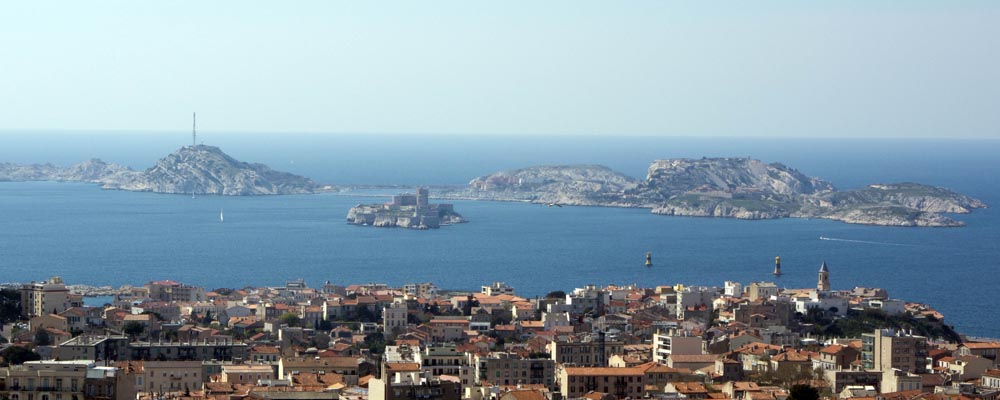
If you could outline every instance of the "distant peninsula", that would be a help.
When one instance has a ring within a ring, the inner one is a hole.
[[[498,172],[473,179],[466,188],[447,191],[440,196],[447,198],[504,201],[522,201],[553,205],[571,205],[646,208],[659,215],[738,218],[751,220],[786,218],[822,218],[857,224],[910,227],[956,227],[966,225],[944,214],[960,214],[987,207],[982,201],[942,188],[914,183],[873,184],[858,190],[839,191],[829,182],[805,174],[779,163],[766,163],[752,158],[703,158],[699,159],[668,159],[654,161],[648,169],[646,179],[640,180],[599,165],[538,166]]]
[[[393,196],[391,202],[382,204],[357,205],[349,210],[347,217],[347,223],[361,226],[382,227],[397,227],[415,229],[436,229],[443,225],[450,225],[467,221],[455,211],[452,204],[429,204],[429,191],[425,188],[418,188],[415,193],[404,193]]]
[[[65,168],[47,164],[19,165],[0,162],[0,181],[59,181],[96,183],[107,189],[175,194],[241,196],[254,195],[307,194],[316,192],[317,186],[311,179],[292,174],[273,170],[262,164],[242,162],[234,159],[216,147],[204,145],[193,145],[183,147],[158,161],[154,166],[142,171],[133,170],[127,167],[94,159]]]

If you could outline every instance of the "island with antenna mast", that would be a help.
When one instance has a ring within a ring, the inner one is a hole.
[[[174,194],[242,196],[292,194],[309,194],[317,191],[317,185],[310,179],[289,173],[274,170],[263,164],[242,162],[231,157],[217,147],[205,145],[192,145],[183,147],[161,159],[153,166],[145,170],[139,171],[120,165],[93,159],[66,168],[47,164],[20,165],[0,163],[0,181],[55,181],[95,183],[106,189]]]

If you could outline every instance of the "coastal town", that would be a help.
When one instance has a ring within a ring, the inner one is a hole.
[[[833,289],[830,269],[824,261],[819,269],[815,288],[781,288],[773,282],[724,282],[722,287],[686,286],[592,285],[525,298],[505,282],[491,282],[474,291],[445,291],[430,283],[412,283],[397,287],[376,283],[342,285],[326,282],[314,288],[299,279],[280,286],[207,289],[169,280],[154,281],[115,292],[112,301],[102,306],[85,306],[83,295],[57,277],[2,290],[0,398],[10,400],[141,399],[343,399],[360,400],[438,399],[442,400],[679,399],[747,400],[828,399],[902,400],[923,399],[996,399],[1000,390],[999,342],[967,338],[953,331],[931,306],[899,300],[880,288]]]

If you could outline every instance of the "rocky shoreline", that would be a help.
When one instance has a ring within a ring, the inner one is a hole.
[[[854,224],[906,227],[960,227],[966,224],[943,214],[963,214],[987,206],[979,200],[942,188],[914,183],[876,184],[858,190],[838,191],[830,182],[807,176],[796,170],[778,163],[767,164],[761,161],[747,158],[660,159],[651,164],[645,180],[635,179],[600,165],[542,166],[503,171],[473,179],[467,188],[445,191],[442,198],[500,201],[515,201],[558,205],[646,208],[656,215],[731,218],[751,220],[789,218],[824,218]]]
[[[453,205],[445,203],[437,204],[429,204],[429,191],[425,188],[418,188],[415,194],[400,194],[393,196],[390,203],[358,205],[349,209],[347,216],[347,223],[355,225],[377,227],[396,227],[422,230],[439,228],[444,226],[467,222],[462,216],[455,211]]]
[[[538,166],[498,172],[473,179],[466,187],[439,187],[436,198],[469,200],[526,202],[552,205],[645,208],[658,215],[746,219],[821,218],[856,224],[905,227],[960,227],[966,224],[945,214],[964,214],[987,206],[979,200],[942,188],[914,183],[873,184],[861,189],[839,191],[829,182],[805,174],[779,163],[768,163],[748,158],[657,159],[650,165],[645,179],[640,180],[599,165]],[[106,189],[178,194],[235,196],[324,193],[349,194],[351,186],[318,185],[308,178],[272,170],[266,166],[236,161],[214,146],[185,146],[162,159],[154,167],[140,171],[94,159],[64,169],[50,164],[20,165],[0,163],[0,181],[36,181],[45,180],[95,183]],[[359,205],[348,212],[348,223],[367,226],[421,228],[465,222],[460,215],[447,212],[436,215],[379,211],[379,205]],[[357,188],[399,188],[399,185],[356,185]]]
[[[0,181],[57,181],[95,183],[106,189],[174,194],[243,196],[314,193],[318,188],[312,180],[292,174],[273,170],[264,164],[242,162],[234,159],[216,147],[203,145],[184,147],[161,159],[154,166],[142,171],[137,171],[127,167],[94,159],[64,168],[48,164],[18,165],[0,162]]]

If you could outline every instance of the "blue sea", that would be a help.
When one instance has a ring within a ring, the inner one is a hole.
[[[473,289],[499,279],[513,285],[519,294],[530,296],[592,284],[637,284],[648,286],[678,283],[721,286],[724,281],[776,281],[780,287],[814,287],[820,263],[828,262],[833,288],[884,287],[894,297],[932,304],[962,333],[1000,338],[996,273],[1000,273],[1000,163],[1000,140],[831,139],[591,137],[446,136],[225,134],[205,139],[238,159],[267,163],[275,168],[306,175],[321,183],[463,184],[474,177],[498,170],[535,164],[598,163],[641,178],[655,158],[718,156],[747,156],[783,163],[847,189],[878,182],[913,181],[943,186],[977,197],[994,207],[955,217],[969,224],[963,228],[896,228],[849,225],[834,221],[795,219],[759,221],[654,216],[646,210],[587,207],[552,208],[520,203],[459,201],[454,207],[472,222],[429,231],[356,227],[343,222],[348,208],[378,198],[331,195],[256,197],[188,196],[106,191],[89,184],[48,182],[0,183],[0,281],[32,281],[59,274],[69,283],[116,286],[169,278],[210,288],[282,284],[285,280],[302,278],[315,287],[328,280],[336,284],[432,282],[445,289]],[[49,162],[68,165],[94,156],[142,169],[184,144],[181,134],[33,133],[0,135],[0,162]],[[784,276],[775,279],[771,274],[774,255],[782,256]],[[646,251],[653,252],[654,268],[643,267]]]

